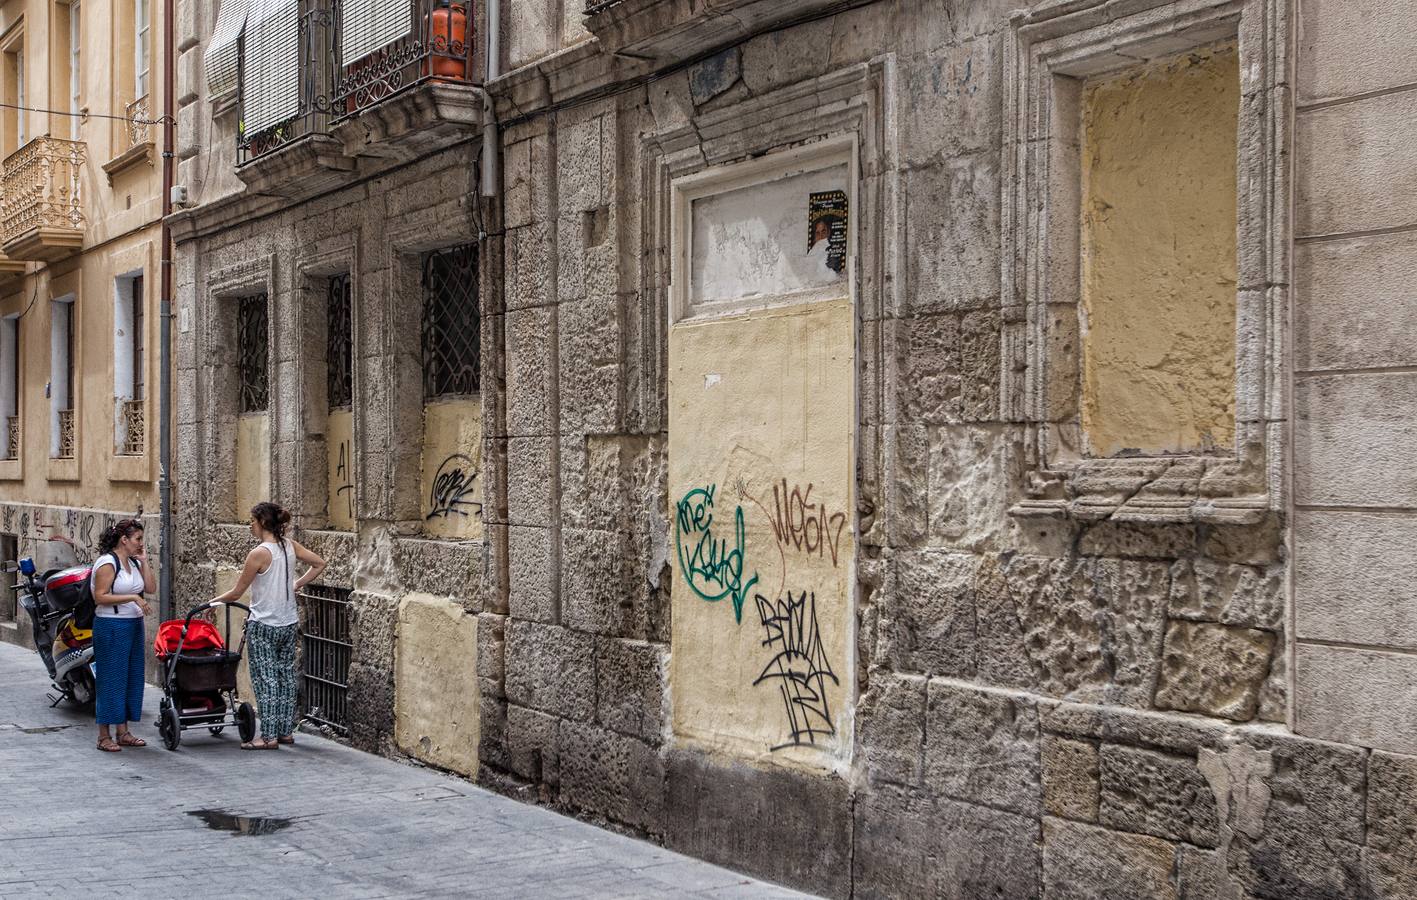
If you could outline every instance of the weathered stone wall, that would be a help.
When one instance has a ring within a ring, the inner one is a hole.
[[[833,896],[1411,897],[1414,800],[1400,797],[1417,763],[1358,739],[1330,744],[1290,729],[1289,523],[1282,470],[1256,476],[1268,499],[1237,516],[1109,515],[1146,487],[1191,504],[1205,467],[1141,462],[1145,477],[1084,471],[1061,489],[1110,498],[1103,512],[1036,518],[1011,513],[1048,468],[1031,455],[1033,419],[1013,393],[1030,374],[1013,368],[1026,335],[1020,285],[1000,248],[1018,210],[1003,205],[1005,93],[1036,88],[1013,77],[1012,3],[876,3],[751,39],[713,58],[604,98],[575,100],[574,77],[598,84],[619,66],[581,45],[493,86],[504,116],[502,275],[497,324],[502,413],[489,418],[489,467],[506,467],[506,493],[488,497],[489,579],[506,603],[478,624],[484,708],[480,781],[648,836],[693,854]],[[668,434],[669,179],[826,137],[856,137],[861,191],[851,299],[858,326],[856,672],[849,765],[834,773],[706,752],[675,730],[679,642],[697,636],[668,623],[690,585],[665,563],[674,554],[670,447],[695,435]],[[1249,145],[1258,106],[1286,101],[1288,14],[1328,15],[1316,0],[1297,11],[1282,3],[1229,4],[1236,18],[1168,40],[1160,57],[1238,37],[1242,53],[1263,55],[1276,82],[1242,81],[1241,190],[1286,182],[1287,138],[1269,156]],[[1286,332],[1280,319],[1255,327],[1249,311],[1239,318],[1244,384],[1284,385]],[[1284,465],[1284,391],[1241,393],[1242,435],[1261,434],[1260,457]],[[1181,14],[1222,3],[1069,4],[1094,26],[1115,22],[1112,46],[1126,48],[1128,15]],[[1247,218],[1240,229],[1244,278],[1276,267],[1264,254],[1288,252],[1281,212],[1279,246],[1255,246]],[[1076,307],[1056,307],[1050,352],[1077,355]],[[520,102],[550,85],[564,93],[555,112]],[[1251,461],[1215,475],[1253,485]],[[1369,26],[1350,16],[1341,41]]]

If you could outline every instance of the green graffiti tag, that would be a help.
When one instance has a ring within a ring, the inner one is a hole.
[[[744,583],[744,554],[746,531],[742,506],[736,507],[731,549],[729,539],[717,539],[712,531],[717,484],[689,491],[678,503],[676,510],[676,549],[680,570],[689,586],[701,598],[712,603],[731,597],[736,620],[741,623],[744,600],[758,580],[756,572]]]

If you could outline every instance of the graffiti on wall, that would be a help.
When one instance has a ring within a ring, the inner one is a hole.
[[[828,513],[826,503],[812,503],[811,496],[814,485],[809,482],[804,492],[800,485],[793,485],[789,493],[787,478],[773,485],[774,504],[772,525],[777,542],[785,550],[790,548],[800,553],[822,557],[829,552],[833,567],[839,564],[840,541],[847,522],[846,514],[842,512]]]
[[[827,681],[839,686],[840,681],[833,671],[821,638],[814,592],[804,592],[795,597],[789,591],[783,599],[771,601],[759,594],[755,598],[761,622],[766,634],[762,645],[775,653],[753,684],[775,683],[783,700],[790,739],[773,747],[774,751],[792,746],[816,745],[818,738],[831,738],[836,732],[827,697]]]
[[[434,477],[429,499],[430,511],[425,518],[429,520],[454,516],[468,516],[471,512],[480,512],[482,504],[468,498],[473,492],[478,474],[470,457],[461,453],[449,455],[441,464]]]
[[[351,460],[352,456],[352,441],[347,439],[339,442],[336,470],[336,498],[342,498],[346,506],[346,514],[348,518],[353,519],[354,513],[354,503]]]
[[[692,489],[680,499],[676,507],[675,522],[676,551],[681,571],[689,587],[699,598],[713,603],[731,597],[736,621],[742,623],[742,610],[747,594],[757,582],[758,576],[754,574],[743,582],[746,531],[744,515],[741,505],[735,508],[732,537],[717,537],[713,529],[717,484],[711,484],[703,488]]]

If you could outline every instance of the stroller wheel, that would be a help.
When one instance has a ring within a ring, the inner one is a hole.
[[[234,716],[237,724],[239,737],[243,743],[249,743],[254,738],[256,729],[256,720],[255,711],[249,703],[241,702],[237,708]]]
[[[208,729],[210,734],[215,737],[221,735],[224,730],[224,726],[213,726]]]
[[[159,730],[165,746],[170,751],[176,751],[180,745],[181,731],[178,709],[170,707],[164,711]]]

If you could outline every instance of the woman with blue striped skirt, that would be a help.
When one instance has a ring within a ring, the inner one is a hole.
[[[123,519],[104,532],[99,541],[100,555],[90,576],[90,587],[96,604],[93,633],[94,658],[96,673],[96,718],[98,725],[98,750],[118,753],[122,747],[144,747],[147,743],[130,732],[129,723],[141,720],[143,700],[145,651],[145,617],[150,607],[144,595],[156,591],[153,573],[147,564],[143,527],[136,519]],[[109,729],[116,728],[116,740]]]

